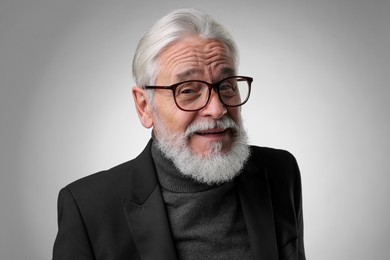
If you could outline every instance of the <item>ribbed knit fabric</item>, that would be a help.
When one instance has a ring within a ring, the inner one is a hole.
[[[238,196],[234,182],[230,182],[222,185],[211,186],[206,184],[198,183],[180,173],[175,167],[171,161],[164,157],[155,145],[152,145],[152,156],[156,166],[158,179],[162,189],[162,194],[166,207],[174,240],[179,258],[183,260],[192,259],[252,259],[248,236]]]

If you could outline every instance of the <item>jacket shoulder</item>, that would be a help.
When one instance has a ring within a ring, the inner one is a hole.
[[[251,158],[254,162],[258,164],[262,164],[268,166],[274,166],[278,165],[281,166],[293,164],[296,164],[296,160],[294,156],[289,152],[285,150],[266,147],[252,146],[251,147]]]
[[[142,192],[144,190],[149,191],[154,186],[156,181],[154,175],[154,163],[150,151],[150,141],[143,152],[134,159],[123,163],[107,170],[101,171],[82,178],[75,181],[66,186],[65,189],[68,189],[75,196],[82,198],[93,197],[97,198],[102,197],[106,198],[111,197],[129,197],[134,190]]]
[[[94,251],[95,255],[111,255],[116,259],[128,259],[134,257],[135,246],[131,241],[131,237],[127,225],[127,221],[123,212],[123,200],[132,195],[135,180],[136,170],[140,163],[133,160],[119,165],[107,170],[96,173],[80,179],[68,185],[61,190],[58,197],[58,217],[59,229],[54,250],[56,257],[69,256],[74,255],[73,259],[79,259],[81,255],[90,254]],[[87,248],[91,248],[88,252]]]
[[[251,154],[250,161],[260,168],[266,171],[270,186],[283,186],[284,184],[290,186],[294,186],[300,182],[300,174],[298,165],[296,160],[294,156],[289,152],[285,150],[265,147],[251,146]]]
[[[118,165],[109,169],[100,171],[81,178],[72,182],[65,187],[66,188],[72,191],[77,191],[95,189],[95,190],[104,189],[104,186],[111,186],[111,184],[118,184],[123,183],[124,179],[128,179],[128,176],[131,172],[132,168],[133,160],[131,160]]]

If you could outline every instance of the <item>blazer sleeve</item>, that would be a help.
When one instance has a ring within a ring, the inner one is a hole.
[[[306,259],[305,255],[304,244],[304,227],[303,220],[302,199],[302,189],[301,176],[299,168],[296,160],[294,156],[293,158],[295,168],[296,178],[295,188],[296,186],[295,192],[296,208],[297,216],[298,238],[298,259],[300,260],[304,260]]]
[[[295,157],[287,151],[274,149],[263,149],[263,154],[259,154],[264,157],[264,164],[268,172],[267,176],[269,183],[269,187],[271,194],[275,225],[275,230],[277,235],[277,239],[279,255],[279,260],[305,260],[303,215],[302,208],[302,188],[300,171]]]
[[[279,165],[285,165],[283,172],[291,174],[285,175],[285,184],[288,184],[283,189],[288,194],[283,197],[289,198],[283,203],[278,206],[278,213],[283,207],[282,211],[286,209],[290,209],[288,214],[284,213],[285,215],[284,220],[289,218],[291,222],[291,226],[295,226],[295,231],[290,235],[294,234],[290,241],[284,244],[279,250],[279,256],[281,260],[305,260],[304,239],[303,221],[302,204],[302,189],[300,173],[298,165],[294,156],[287,152],[284,157],[289,159]],[[277,184],[275,185],[281,184],[281,178]],[[278,222],[283,223],[280,219]]]
[[[60,192],[58,198],[58,232],[54,243],[53,254],[53,260],[72,260],[76,259],[81,260],[90,260],[95,259],[84,222],[77,204],[70,190],[64,187]]]

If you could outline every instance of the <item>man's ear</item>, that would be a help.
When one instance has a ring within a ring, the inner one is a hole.
[[[136,110],[141,123],[145,128],[151,128],[153,125],[152,109],[148,101],[148,96],[145,90],[139,87],[136,86],[132,88],[132,93],[135,105]]]

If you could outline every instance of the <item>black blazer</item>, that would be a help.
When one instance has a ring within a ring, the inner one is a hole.
[[[148,259],[155,260],[162,259],[173,260],[177,258],[165,208],[151,155],[151,140],[143,152],[135,159],[108,170],[97,173],[81,179],[67,186],[60,191],[58,201],[58,220],[59,230],[54,244],[53,259],[57,260],[64,259],[74,260],[95,259],[117,260]],[[283,259],[304,260],[303,229],[300,176],[297,164],[293,156],[285,151],[251,146],[252,154],[242,174],[236,178],[237,186],[250,241],[252,253],[256,259],[272,260]]]

